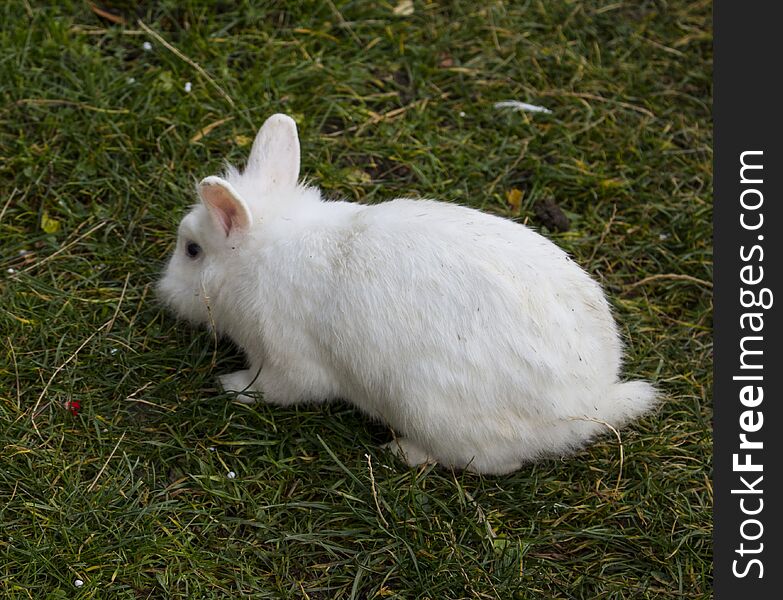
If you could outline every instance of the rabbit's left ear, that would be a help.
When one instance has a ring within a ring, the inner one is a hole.
[[[248,230],[252,222],[252,215],[246,203],[228,182],[219,177],[211,176],[201,181],[198,186],[198,193],[216,225],[222,229],[226,236],[234,232]]]
[[[274,114],[265,121],[258,133],[252,147],[245,172],[252,172],[263,186],[268,188],[283,187],[294,187],[298,181],[300,166],[300,148],[296,124],[292,118],[284,114]]]

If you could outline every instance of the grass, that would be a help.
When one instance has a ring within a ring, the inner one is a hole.
[[[711,6],[709,2],[415,1],[413,14],[394,14],[398,2],[227,2],[105,3],[125,24],[97,15],[86,2],[39,3],[29,0],[0,5],[0,455],[0,596],[18,598],[702,598],[711,596]],[[660,411],[622,431],[622,448],[611,434],[575,457],[532,465],[506,477],[484,477],[432,468],[411,471],[378,449],[389,433],[344,404],[290,409],[233,404],[215,389],[215,375],[240,366],[243,359],[229,344],[188,328],[160,309],[151,292],[197,178],[218,172],[224,158],[241,163],[262,120],[277,110],[294,115],[301,130],[304,173],[330,196],[374,203],[400,195],[435,197],[476,207],[538,226],[604,283],[627,341],[626,374],[656,380],[668,396]],[[571,220],[568,232],[549,232],[536,217],[536,205],[553,199]],[[494,102],[509,98],[545,105],[552,115],[494,110]],[[75,417],[64,406],[76,399],[82,407]]]

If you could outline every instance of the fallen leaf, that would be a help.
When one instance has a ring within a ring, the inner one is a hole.
[[[190,140],[191,144],[197,142],[204,137],[209,134],[212,130],[221,125],[233,119],[233,117],[227,117],[209,124],[197,132]]]
[[[444,52],[439,55],[439,61],[438,66],[441,68],[449,68],[454,66],[454,60],[452,56]]]
[[[393,14],[401,16],[408,16],[413,14],[415,9],[412,0],[401,0],[393,10]]]
[[[516,111],[537,112],[549,114],[552,111],[542,106],[535,105],[515,100],[508,100],[494,103],[494,108],[499,109],[508,108]]]
[[[604,189],[608,189],[622,187],[626,186],[626,182],[622,180],[614,178],[610,178],[608,179],[604,179],[600,181],[600,186]]]
[[[97,6],[91,2],[87,2],[88,5],[93,12],[97,15],[113,23],[118,24],[126,24],[126,20],[121,16],[113,13],[103,8]]]
[[[34,320],[23,318],[12,314],[10,315],[18,321],[26,325],[31,325],[36,323]]]
[[[243,135],[236,135],[234,139],[235,143],[240,147],[244,147],[250,144],[253,140],[251,137]]]
[[[508,191],[506,195],[506,199],[509,205],[516,210],[519,210],[521,206],[521,202],[524,194],[523,191],[516,188],[512,188],[512,189]]]
[[[372,178],[370,174],[363,170],[359,168],[354,168],[349,170],[346,174],[346,178],[348,183],[356,185],[366,184],[372,182]]]
[[[49,214],[44,210],[42,214],[41,221],[41,226],[43,230],[47,233],[52,234],[58,232],[60,228],[60,222],[57,220],[49,216]]]

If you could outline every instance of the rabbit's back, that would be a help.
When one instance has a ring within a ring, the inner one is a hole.
[[[396,200],[355,213],[346,233],[335,272],[334,294],[324,332],[339,369],[347,375],[346,385],[358,387],[369,399],[411,392],[410,388],[439,389],[458,402],[462,399],[476,411],[493,410],[508,404],[531,416],[561,414],[563,406],[553,400],[558,388],[602,388],[616,381],[620,360],[620,345],[613,319],[599,286],[559,248],[527,227],[470,209],[431,201]],[[519,404],[521,390],[531,398]]]

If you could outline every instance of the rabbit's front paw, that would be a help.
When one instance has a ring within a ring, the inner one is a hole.
[[[219,376],[218,379],[220,387],[225,392],[231,392],[236,394],[235,399],[240,402],[248,404],[255,403],[258,399],[247,393],[256,391],[251,387],[257,374],[247,369]]]
[[[423,449],[415,442],[407,438],[396,438],[382,447],[390,451],[407,464],[412,467],[428,464],[432,464],[437,462],[428,455],[427,451]]]

